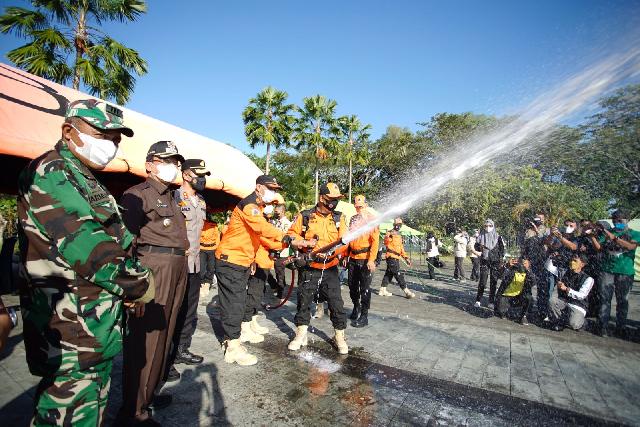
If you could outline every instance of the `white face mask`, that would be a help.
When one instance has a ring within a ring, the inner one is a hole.
[[[264,207],[263,212],[264,214],[269,215],[273,214],[274,210],[274,206],[270,204]]]
[[[574,232],[575,230],[576,229],[572,226],[566,226],[565,228],[565,232],[566,234],[570,234]]]
[[[69,141],[74,145],[76,153],[83,158],[102,167],[106,166],[116,155],[117,151],[117,147],[113,141],[106,139],[102,139],[80,132],[77,128],[73,127],[78,133],[79,138],[84,145],[80,147],[72,140]]]
[[[178,169],[176,165],[172,164],[165,163],[161,163],[156,165],[157,169],[157,173],[156,176],[162,181],[166,183],[172,183],[176,178],[178,174]]]
[[[485,227],[485,230],[488,232],[492,232],[494,229],[494,227],[492,226],[489,226]]]
[[[274,191],[267,188],[265,188],[264,192],[261,198],[263,202],[268,204],[274,201],[276,194]]]

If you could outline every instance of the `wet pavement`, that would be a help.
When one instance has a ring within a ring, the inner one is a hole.
[[[493,317],[488,309],[471,307],[475,294],[475,284],[458,282],[441,275],[438,280],[426,280],[419,276],[406,276],[417,297],[413,301],[403,298],[397,285],[389,287],[394,297],[373,296],[369,327],[361,329],[347,328],[350,355],[338,356],[329,341],[333,334],[328,316],[312,320],[310,346],[299,352],[290,352],[285,348],[294,331],[295,305],[291,302],[281,309],[267,312],[261,323],[269,327],[271,332],[264,343],[246,346],[260,358],[257,365],[245,368],[224,363],[219,343],[221,332],[217,309],[203,301],[199,309],[199,323],[191,350],[205,356],[205,363],[196,367],[177,365],[182,379],[164,388],[174,396],[174,403],[166,409],[156,412],[155,417],[166,426],[219,425],[421,425],[573,425],[640,424],[640,344],[636,343],[640,299],[635,289],[630,297],[631,340],[598,337],[586,331],[565,331],[558,333],[532,325],[522,326],[512,321]],[[0,415],[4,425],[28,425],[34,386],[38,381],[27,372],[20,329],[15,329],[7,350],[0,355]],[[110,422],[120,403],[121,359],[117,359],[107,417]],[[351,310],[348,290],[343,288],[344,304]],[[374,289],[378,288],[382,271],[374,279]]]

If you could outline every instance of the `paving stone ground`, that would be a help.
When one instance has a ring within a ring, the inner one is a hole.
[[[260,321],[272,331],[264,343],[248,346],[260,359],[256,366],[244,368],[224,363],[219,343],[221,328],[217,309],[201,300],[198,326],[191,350],[205,356],[205,363],[196,367],[177,365],[182,379],[164,388],[174,396],[174,403],[154,416],[166,426],[229,425],[523,425],[576,425],[640,424],[640,333],[640,297],[636,287],[630,294],[630,336],[626,339],[597,337],[587,330],[554,332],[534,325],[522,326],[510,320],[495,318],[486,307],[474,308],[475,283],[460,283],[451,279],[451,271],[445,268],[434,281],[408,275],[407,279],[416,296],[413,300],[405,299],[396,285],[391,286],[392,297],[373,296],[369,327],[363,329],[347,328],[350,355],[338,356],[328,341],[334,334],[328,317],[312,320],[310,346],[301,352],[291,353],[285,347],[294,333],[295,298],[282,309],[268,312]],[[0,356],[0,417],[5,425],[28,425],[36,379],[30,375],[26,366],[20,327],[12,332],[8,347]],[[114,371],[108,414],[109,425],[120,403],[122,360],[118,357]],[[382,275],[379,269],[374,279],[374,289],[378,290]],[[349,312],[352,306],[345,286],[343,296]]]

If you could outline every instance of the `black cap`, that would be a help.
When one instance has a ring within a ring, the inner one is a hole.
[[[618,209],[612,213],[611,218],[614,219],[628,219],[628,215],[622,209]]]
[[[256,184],[259,184],[264,185],[268,188],[272,190],[275,190],[283,188],[278,184],[276,179],[272,176],[268,175],[260,175],[256,180]]]
[[[149,150],[148,150],[146,159],[149,161],[154,157],[165,159],[164,158],[176,157],[180,162],[184,163],[185,161],[184,157],[178,153],[177,147],[175,145],[172,141],[158,141],[150,146]]]
[[[330,182],[327,183],[322,185],[321,185],[319,189],[319,194],[322,195],[328,196],[330,198],[340,198],[344,197],[341,193],[337,184]]]
[[[181,171],[191,170],[198,175],[211,175],[211,172],[207,170],[205,164],[204,160],[200,159],[187,159],[182,162]]]

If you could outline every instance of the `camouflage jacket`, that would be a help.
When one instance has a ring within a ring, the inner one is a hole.
[[[149,271],[127,255],[127,249],[133,241],[133,236],[124,225],[114,198],[83,164],[71,152],[61,140],[54,149],[33,160],[20,176],[18,203],[20,250],[26,278],[21,287],[21,302],[24,325],[24,337],[30,371],[35,375],[48,376],[81,369],[85,370],[114,357],[122,348],[122,299],[137,299],[147,291]]]

